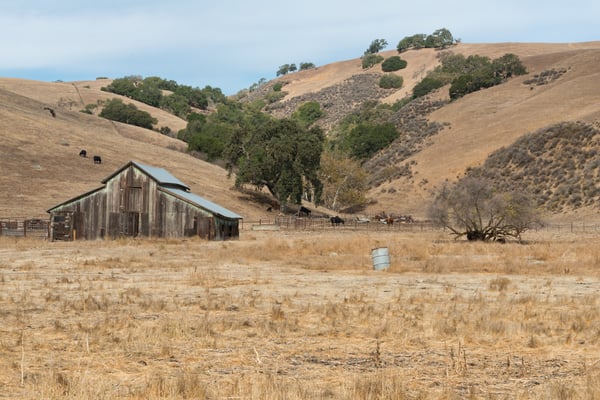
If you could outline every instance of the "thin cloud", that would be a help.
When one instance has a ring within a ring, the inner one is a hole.
[[[405,36],[417,33],[430,33],[443,26],[465,42],[495,42],[518,41],[572,42],[600,40],[596,21],[600,13],[600,3],[585,0],[568,2],[550,0],[541,4],[512,0],[485,2],[470,0],[458,0],[452,3],[426,0],[409,5],[405,3],[376,0],[368,2],[353,0],[341,1],[311,0],[287,5],[275,0],[252,1],[225,0],[217,2],[191,0],[167,2],[155,0],[109,0],[101,2],[66,0],[59,2],[25,0],[4,5],[0,19],[0,34],[4,39],[2,56],[0,60],[0,74],[32,79],[92,79],[97,76],[119,77],[127,74],[156,75],[194,86],[211,85],[231,94],[263,78],[272,79],[279,65],[287,63],[312,62],[318,65],[359,57],[374,38],[387,39],[390,50]]]

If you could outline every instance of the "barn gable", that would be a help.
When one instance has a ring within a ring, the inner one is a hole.
[[[172,237],[197,236],[212,240],[225,240],[239,237],[239,221],[241,216],[223,207],[190,192],[189,187],[164,169],[146,165],[131,161],[101,181],[104,186],[66,201],[48,210],[51,215],[52,238],[70,240],[81,238],[90,239],[125,236]]]

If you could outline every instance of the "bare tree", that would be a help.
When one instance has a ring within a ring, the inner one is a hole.
[[[483,241],[502,240],[511,237],[521,240],[521,234],[527,230],[541,224],[540,214],[530,197],[522,192],[498,192],[494,190],[491,182],[481,178],[466,177],[454,184],[446,183],[434,193],[434,198],[428,210],[429,217],[437,224],[446,228],[457,238],[464,236],[469,240],[479,240]]]

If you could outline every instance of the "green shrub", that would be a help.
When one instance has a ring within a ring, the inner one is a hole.
[[[363,69],[367,69],[377,64],[382,62],[385,58],[380,55],[376,54],[367,54],[362,57],[362,67]]]
[[[443,86],[444,86],[444,82],[438,79],[429,77],[425,77],[422,81],[417,84],[413,89],[413,98],[421,97]]]
[[[400,76],[393,74],[386,74],[380,78],[379,85],[380,88],[386,89],[397,88],[401,88],[403,84],[403,78]]]
[[[379,124],[361,123],[349,132],[345,140],[346,145],[349,149],[352,156],[359,159],[368,159],[378,151],[387,146],[396,139],[400,134],[393,124],[389,123]]]
[[[265,97],[265,100],[270,104],[280,100],[286,96],[288,92],[282,91],[273,91],[268,93]]]
[[[407,64],[407,61],[402,59],[398,56],[393,56],[384,60],[381,66],[382,67],[382,71],[387,72],[391,72],[406,68]]]
[[[125,104],[119,99],[115,98],[106,103],[103,109],[98,116],[111,120],[121,122],[149,129],[152,129],[153,124],[157,123],[157,120],[148,113],[138,109],[134,104]]]
[[[293,115],[293,119],[301,122],[305,126],[309,126],[324,115],[324,112],[322,111],[319,103],[314,101],[310,101],[303,104],[295,111]]]

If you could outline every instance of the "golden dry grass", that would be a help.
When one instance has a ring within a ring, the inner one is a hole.
[[[0,385],[8,398],[147,399],[209,398],[214,399],[481,399],[592,399],[600,397],[600,292],[598,236],[550,238],[547,233],[529,236],[527,244],[477,244],[453,241],[441,232],[334,232],[291,233],[243,232],[241,240],[232,242],[205,242],[198,240],[128,240],[58,243],[0,237]],[[388,271],[373,271],[370,249],[388,246],[392,265]]]

